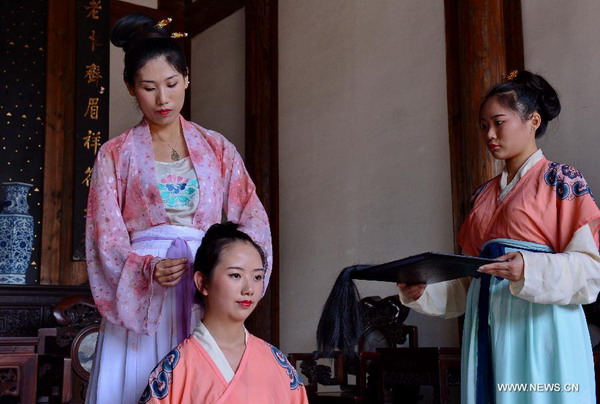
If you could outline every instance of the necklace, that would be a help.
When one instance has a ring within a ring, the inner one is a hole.
[[[169,147],[171,148],[171,160],[177,162],[175,161],[179,161],[181,158],[178,152],[167,142],[161,136],[157,134],[155,134],[157,137]]]

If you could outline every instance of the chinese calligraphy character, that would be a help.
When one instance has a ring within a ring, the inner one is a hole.
[[[90,65],[86,66],[87,72],[86,70],[85,78],[87,78],[87,83],[89,84],[95,82],[97,86],[99,81],[99,80],[104,77],[100,75],[100,66],[97,65],[93,63]]]
[[[81,182],[81,184],[85,184],[88,188],[89,187],[91,179],[92,172],[93,172],[91,167],[88,166],[85,171],[84,174],[86,175],[85,179]]]
[[[101,135],[101,131],[95,132],[91,131],[93,130],[88,130],[88,135],[83,137],[84,141],[84,147],[88,150],[91,148],[95,149],[94,150],[94,156],[95,154],[96,156],[98,147],[101,145],[100,139]]]
[[[102,9],[101,4],[101,0],[89,0],[89,5],[84,8],[87,10],[89,10],[88,15],[87,13],[86,18],[90,18],[98,20],[99,18],[98,12]]]
[[[94,52],[96,46],[102,46],[102,44],[95,39],[95,30],[92,30],[90,36],[89,34],[88,38],[91,42],[91,51]]]
[[[99,105],[98,107],[99,98],[96,97],[92,98],[90,97],[88,100],[88,105],[83,117],[87,117],[89,114],[89,118],[93,120],[98,120],[99,114]]]

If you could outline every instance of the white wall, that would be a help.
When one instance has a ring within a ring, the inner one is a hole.
[[[322,306],[338,273],[343,267],[357,263],[379,263],[426,251],[452,251],[452,229],[446,94],[444,1],[413,1],[281,0],[279,4],[280,166],[281,300],[281,345],[284,352],[315,350],[315,332]],[[421,345],[457,346],[458,334],[455,321],[440,320],[411,313],[408,322],[418,325]],[[395,294],[397,290],[393,284],[361,282],[362,296]]]
[[[566,1],[562,0],[522,0],[523,18],[525,65],[528,70],[542,74],[559,93],[562,106],[562,111],[556,124],[552,125],[546,136],[539,143],[548,159],[572,165],[582,171],[596,196],[600,195],[600,170],[597,162],[600,151],[600,144],[598,118],[600,114],[600,54],[596,51],[600,42],[600,2],[593,0]]]
[[[109,137],[114,138],[138,123],[142,117],[142,113],[138,108],[134,98],[130,96],[123,80],[123,76],[124,62],[123,64],[124,53],[122,49],[110,44],[110,78],[109,111]],[[130,3],[153,8],[157,8],[157,0],[124,0]]]
[[[191,103],[191,117],[193,121],[204,127],[215,130],[221,133],[234,143],[239,152],[244,156],[245,113],[245,13],[242,9],[192,39]]]
[[[134,97],[131,97],[127,89],[123,80],[123,71],[124,65],[123,61],[124,53],[122,49],[110,44],[110,83],[109,106],[109,138],[116,137],[136,124],[141,120],[142,114],[138,107]]]

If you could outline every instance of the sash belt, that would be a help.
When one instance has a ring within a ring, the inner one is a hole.
[[[488,274],[481,274],[475,278],[480,278],[480,288],[478,302],[477,358],[476,387],[476,400],[477,404],[486,404],[495,402],[495,390],[493,368],[493,358],[491,346],[491,335],[489,323],[490,295],[490,287],[492,276]],[[553,253],[552,249],[546,246],[532,243],[508,240],[504,239],[487,243],[481,252],[479,257],[486,258],[497,258],[507,253],[507,249],[510,251],[521,250],[542,253]],[[502,281],[503,278],[495,276]]]
[[[137,242],[148,241],[172,241],[167,251],[165,258],[175,259],[184,258],[188,258],[188,268],[176,286],[176,315],[178,338],[178,343],[181,343],[188,335],[190,331],[191,314],[194,294],[193,269],[194,256],[187,242],[190,241],[201,241],[201,239],[193,237],[178,237],[174,238],[166,237],[140,237],[132,240],[132,244]]]

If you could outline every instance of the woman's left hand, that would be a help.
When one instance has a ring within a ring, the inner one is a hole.
[[[497,260],[502,261],[481,266],[478,270],[480,272],[496,276],[515,282],[522,280],[524,277],[524,261],[520,252],[511,252],[497,258]]]

